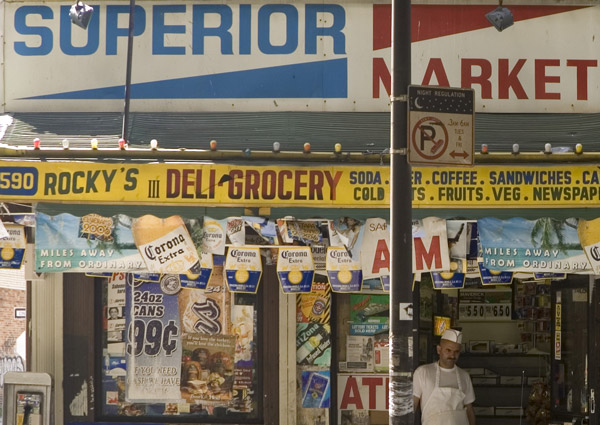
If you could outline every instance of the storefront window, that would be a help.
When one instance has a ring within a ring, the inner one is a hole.
[[[338,390],[339,409],[338,413],[341,424],[367,423],[372,425],[387,424],[389,420],[387,391],[389,379],[389,295],[381,291],[365,291],[364,293],[346,294],[336,294],[337,304],[337,321],[338,340],[337,353],[339,359]]]
[[[258,375],[258,295],[249,293],[231,293],[223,278],[223,266],[215,266],[206,289],[188,288],[177,282],[173,291],[169,282],[165,283],[165,276],[154,282],[151,275],[143,276],[124,273],[112,274],[103,286],[102,379],[102,416],[106,418],[140,417],[148,419],[169,416],[200,422],[220,422],[243,421],[247,423],[259,422],[261,416],[259,402],[262,392]],[[169,279],[181,279],[176,275],[167,275]]]

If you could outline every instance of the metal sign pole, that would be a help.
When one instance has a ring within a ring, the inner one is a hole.
[[[390,295],[390,365],[389,424],[394,425],[412,425],[414,420],[412,397],[413,342],[412,297],[412,194],[411,171],[407,156],[408,134],[407,124],[408,114],[407,92],[411,77],[411,0],[392,0],[392,7],[391,130],[391,181],[390,222],[391,226]]]
[[[129,131],[128,127],[131,91],[132,54],[133,52],[134,24],[135,0],[130,0],[128,35],[126,70],[126,76],[124,96],[124,106],[122,128],[122,139],[124,139],[126,143],[129,143]]]

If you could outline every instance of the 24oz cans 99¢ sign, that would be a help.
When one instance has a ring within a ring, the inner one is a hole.
[[[474,90],[423,86],[409,86],[408,95],[408,161],[413,164],[473,165],[474,151]]]

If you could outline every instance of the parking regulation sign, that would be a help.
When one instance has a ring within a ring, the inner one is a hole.
[[[414,164],[471,165],[474,161],[474,90],[425,86],[409,86],[408,95],[408,162]]]

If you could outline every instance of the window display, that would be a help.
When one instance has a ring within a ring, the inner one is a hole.
[[[205,289],[182,287],[176,275],[139,275],[116,273],[107,278],[103,293],[104,304],[103,359],[101,396],[103,417],[139,416],[148,418],[169,415],[214,421],[223,418],[247,421],[260,418],[258,405],[261,392],[257,372],[257,295],[245,293],[231,293],[224,279],[223,266],[215,266]]]

